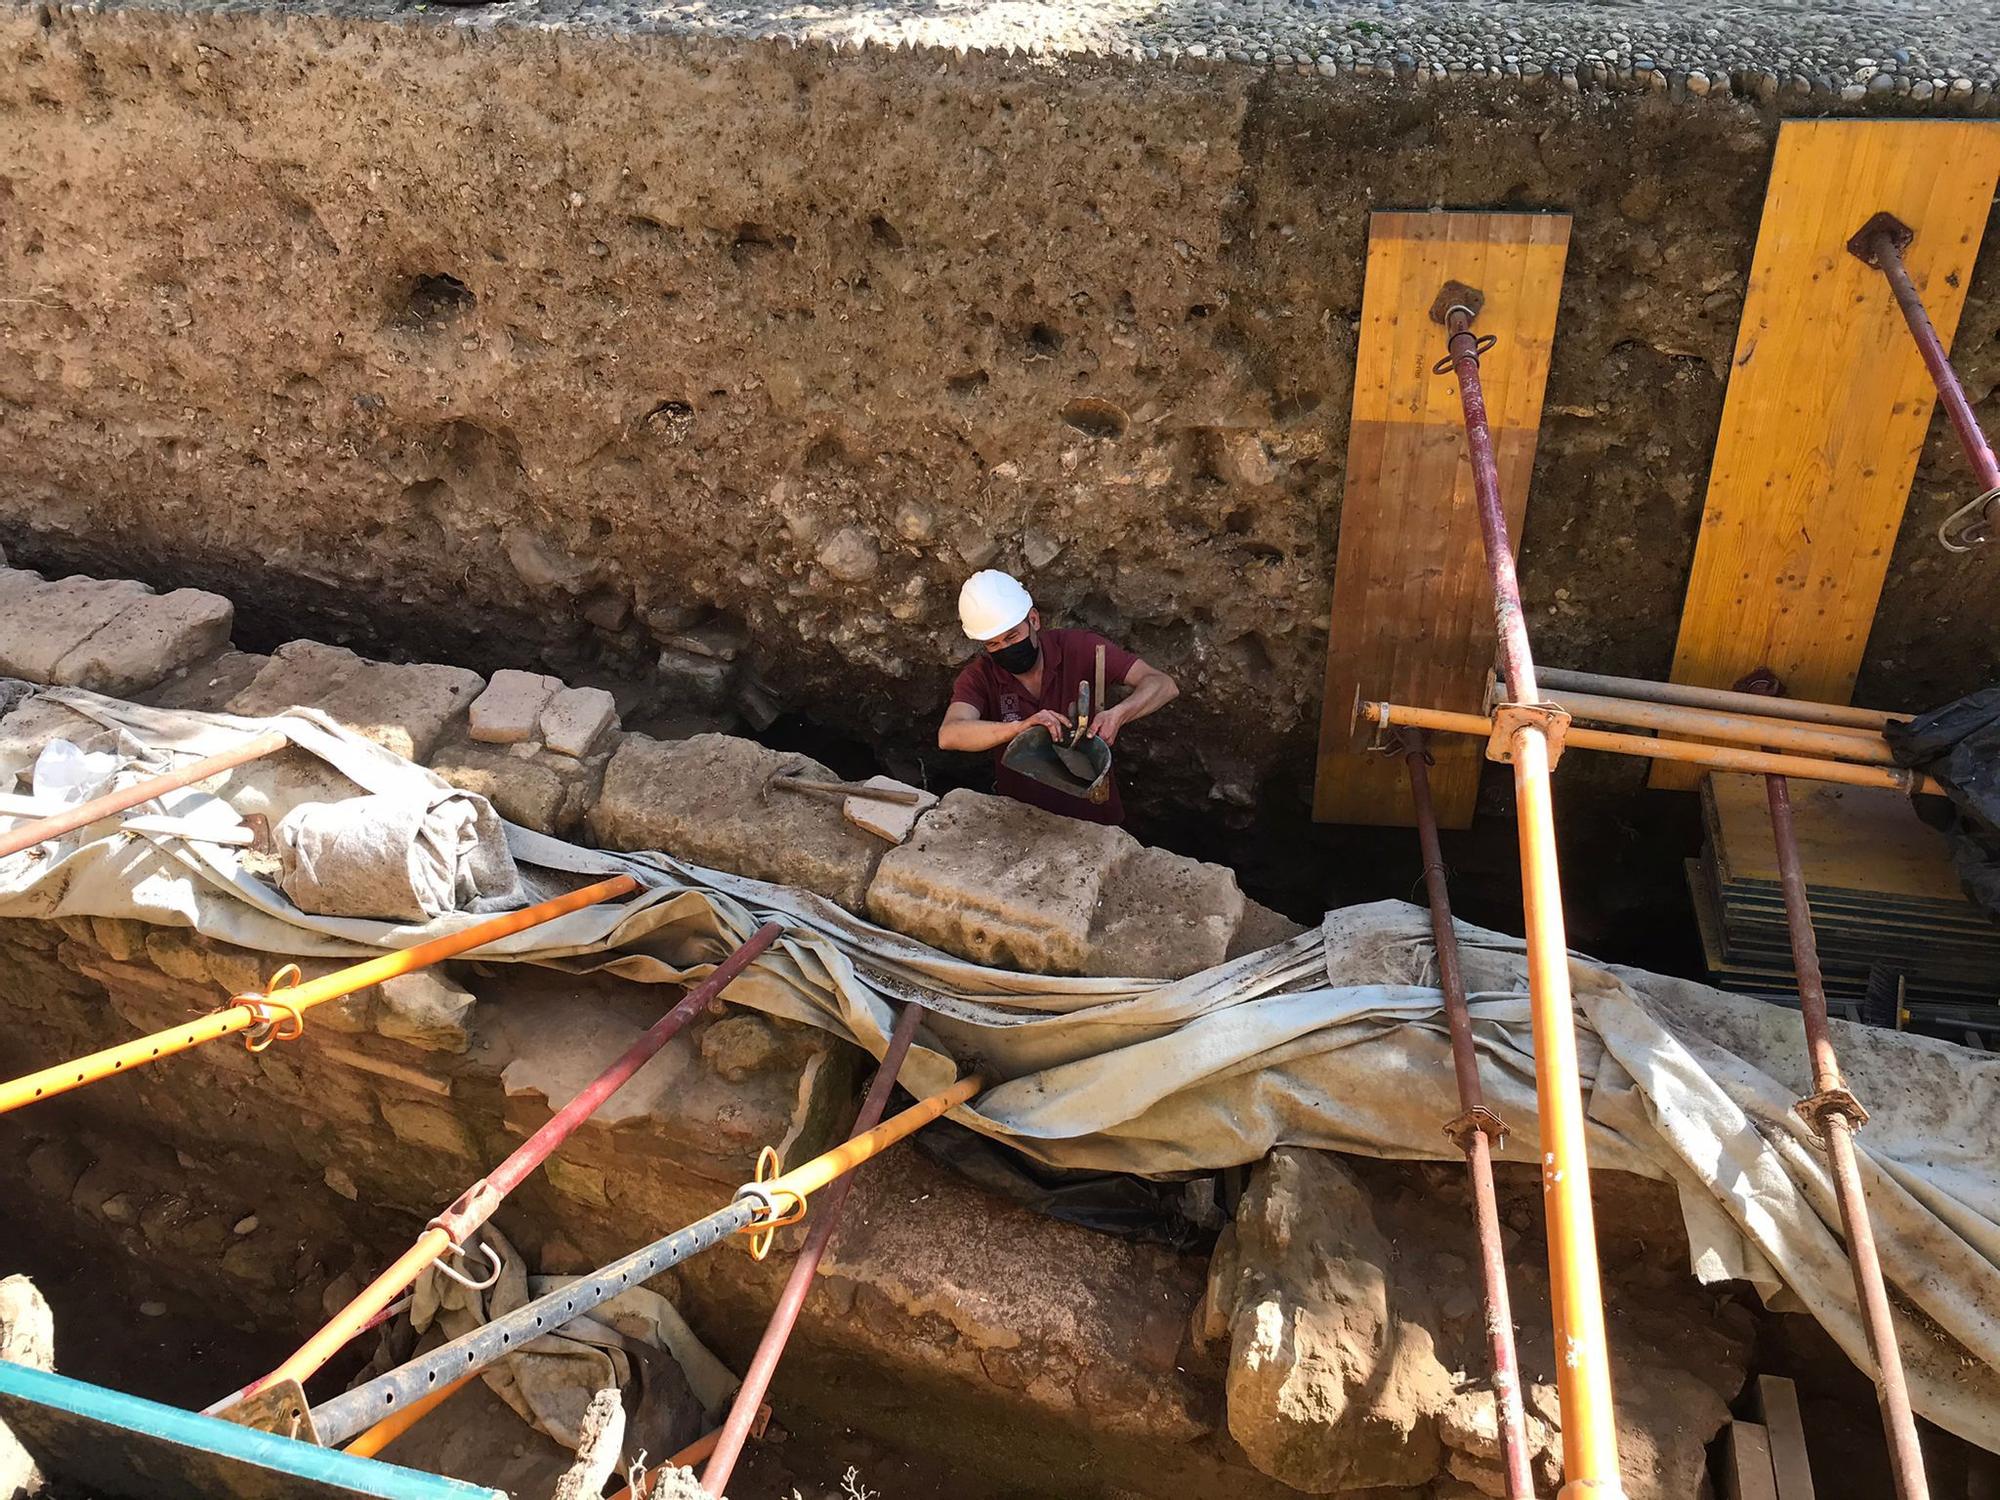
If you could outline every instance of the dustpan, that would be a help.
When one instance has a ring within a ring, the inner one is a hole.
[[[1002,765],[1043,785],[1090,802],[1101,804],[1110,797],[1112,758],[1110,747],[1094,735],[1086,735],[1071,751],[1086,756],[1096,775],[1086,780],[1071,772],[1056,753],[1056,746],[1048,730],[1041,726],[1035,726],[1016,736],[1003,752]]]

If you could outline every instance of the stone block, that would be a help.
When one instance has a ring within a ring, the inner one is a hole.
[[[1232,959],[1289,941],[1305,932],[1307,928],[1280,913],[1246,897],[1242,919],[1225,955]]]
[[[591,1168],[573,1163],[556,1156],[546,1162],[543,1169],[550,1184],[557,1193],[595,1208],[608,1208],[610,1204],[604,1173]]]
[[[494,673],[484,690],[470,706],[470,738],[481,743],[510,744],[529,740],[535,736],[544,708],[565,687],[560,678],[504,668]]]
[[[155,931],[146,935],[145,946],[148,960],[168,976],[196,983],[207,983],[209,976],[205,951],[180,933]]]
[[[1397,1260],[1377,1223],[1368,1192],[1337,1157],[1297,1148],[1279,1148],[1254,1170],[1234,1223],[1216,1249],[1202,1315],[1204,1335],[1229,1337],[1226,1401],[1229,1432],[1261,1472],[1314,1495],[1377,1486],[1422,1486],[1438,1476],[1447,1463],[1434,1414],[1452,1397],[1455,1382],[1434,1351],[1429,1330],[1403,1316],[1393,1278]]]
[[[1184,978],[1223,962],[1243,917],[1245,901],[1230,869],[1142,844],[1130,850],[1104,885],[1084,971],[1090,975],[1166,979]]]
[[[385,1037],[430,1050],[462,1054],[468,1047],[467,1025],[477,997],[434,967],[394,977],[376,986],[375,1029]]]
[[[458,1157],[475,1157],[478,1153],[477,1144],[462,1121],[447,1108],[415,1100],[383,1098],[379,1105],[382,1117],[396,1137],[407,1144],[443,1152]]]
[[[1063,817],[1005,798],[957,789],[926,813],[910,841],[885,853],[868,894],[868,912],[874,918],[944,950],[983,963],[1045,973],[1083,973],[1090,959],[1092,926],[1106,881],[1137,843],[1120,830]]]
[[[602,794],[588,817],[597,842],[617,850],[658,849],[680,859],[761,880],[804,887],[855,911],[861,910],[883,845],[845,822],[835,801],[772,790],[768,782],[779,771],[832,780],[832,771],[805,758],[772,752],[750,741],[717,734],[702,734],[683,741],[663,742],[628,734],[609,762]]]
[[[922,814],[938,802],[938,797],[890,777],[877,775],[869,778],[863,785],[892,790],[917,793],[922,800],[913,806],[861,797],[848,797],[842,804],[842,812],[847,821],[892,845],[899,845],[909,838]]]
[[[191,709],[207,712],[222,711],[231,699],[251,685],[270,657],[226,648],[178,670],[175,674],[152,687],[132,695],[135,702],[167,709]]]
[[[370,661],[344,649],[310,641],[295,641],[280,647],[250,685],[229,702],[228,712],[253,717],[275,714],[296,706],[317,708],[348,728],[411,760],[426,760],[450,726],[466,712],[484,684],[478,674],[460,668],[431,664],[403,665]]]
[[[55,668],[54,682],[80,686],[115,696],[126,696],[162,682],[192,663],[221,652],[228,645],[233,622],[233,604],[219,595],[195,589],[178,589],[163,595],[145,594],[63,656]]]
[[[784,1045],[769,1022],[754,1013],[739,1013],[724,1017],[706,1028],[700,1040],[700,1052],[705,1063],[726,1081],[739,1082],[767,1066]]]
[[[99,580],[79,576],[49,582],[30,572],[8,570],[0,574],[0,673],[44,684],[55,683],[58,664],[149,592],[144,585],[132,580]]]
[[[613,696],[603,689],[564,687],[543,709],[540,716],[541,738],[549,751],[577,759],[587,755],[603,736],[617,726],[619,716]]]
[[[429,767],[454,786],[486,797],[503,819],[540,832],[555,835],[575,819],[566,815],[571,803],[571,782],[541,755],[524,756],[467,741],[448,744],[432,756]]]

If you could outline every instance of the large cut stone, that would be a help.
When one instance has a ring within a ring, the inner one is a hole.
[[[589,754],[606,732],[615,729],[619,716],[613,695],[604,689],[563,687],[542,710],[539,727],[542,740],[551,752],[578,759]]]
[[[160,682],[198,659],[214,654],[227,644],[233,620],[233,606],[221,596],[187,588],[160,595],[135,581],[74,577],[50,581],[23,570],[0,570],[0,674],[37,682],[79,686],[123,696]]]
[[[0,674],[45,684],[54,682],[59,662],[146,594],[145,586],[130,580],[99,580],[81,577],[46,582],[33,572],[6,570],[0,573]]]
[[[600,798],[589,815],[589,827],[598,843],[621,850],[657,849],[684,860],[766,881],[803,887],[857,911],[861,909],[883,844],[843,820],[839,801],[777,790],[769,784],[779,772],[832,780],[832,771],[803,757],[770,751],[748,740],[703,733],[686,740],[664,742],[628,734],[610,760]]]
[[[411,760],[427,759],[449,726],[465,714],[484,682],[469,670],[437,664],[403,665],[370,661],[342,648],[309,641],[295,641],[281,646],[249,686],[230,701],[229,712],[254,717],[279,713],[294,706],[318,708],[343,725]]]
[[[1380,1486],[1421,1486],[1439,1475],[1446,1462],[1434,1415],[1453,1396],[1453,1378],[1435,1354],[1429,1330],[1399,1315],[1392,1277],[1395,1256],[1376,1224],[1368,1192],[1335,1157],[1310,1150],[1279,1148],[1253,1172],[1249,1188],[1215,1253],[1201,1322],[1206,1338],[1228,1337],[1227,1414],[1230,1433],[1262,1472],[1312,1494]]]
[[[126,696],[161,682],[192,663],[222,651],[228,644],[233,623],[233,605],[220,595],[193,589],[178,589],[164,595],[146,593],[64,655],[55,667],[54,682],[75,685],[116,696]]]
[[[536,735],[542,711],[564,686],[560,678],[510,669],[501,669],[493,674],[486,688],[470,706],[470,738],[483,743],[510,744],[530,740]]]
[[[1228,949],[1227,957],[1235,958],[1286,942],[1308,930],[1283,914],[1246,897],[1242,919]]]
[[[1092,927],[1105,883],[1136,842],[1117,829],[1063,817],[1005,798],[956,789],[924,815],[910,841],[885,853],[868,894],[868,912],[876,919],[945,950],[983,963],[1045,973],[1082,973],[1089,966]]]
[[[1105,883],[1084,972],[1094,975],[1169,979],[1185,977],[1224,962],[1244,914],[1246,902],[1230,869],[1141,844],[1129,850]]]
[[[171,709],[193,709],[206,712],[223,711],[230,700],[250,686],[270,657],[227,648],[191,663],[149,689],[133,694],[134,700],[149,706]]]
[[[579,826],[602,773],[606,758],[600,755],[586,762],[542,752],[524,756],[517,752],[527,745],[507,749],[461,740],[448,740],[430,757],[430,767],[452,785],[485,796],[504,819],[543,833],[566,836]]]

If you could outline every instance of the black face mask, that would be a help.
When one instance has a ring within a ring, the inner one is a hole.
[[[990,658],[1003,669],[1016,675],[1024,674],[1033,667],[1039,657],[1039,646],[1036,638],[1033,634],[999,650],[988,653]]]

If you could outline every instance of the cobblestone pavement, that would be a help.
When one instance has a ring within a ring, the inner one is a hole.
[[[1624,82],[1685,98],[1734,93],[1791,107],[1881,100],[1909,107],[1986,110],[2000,93],[2000,6],[1985,0],[1851,0],[1847,3],[1710,4],[1667,7],[1627,0],[1592,3],[1496,3],[1492,0],[914,0],[842,4],[819,0],[686,0],[637,4],[630,0],[495,0],[480,5],[434,0],[231,0],[219,5],[135,0],[139,6],[223,12],[284,10],[437,20],[469,25],[592,26],[744,40],[786,40],[844,48],[910,47],[1242,65],[1334,77],[1346,75],[1415,81],[1461,78],[1520,79],[1579,91]]]

